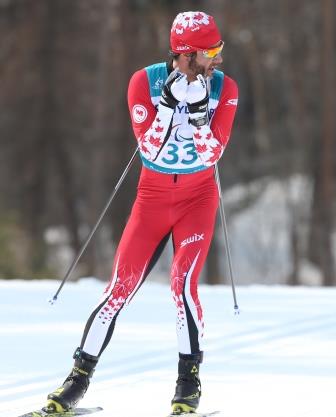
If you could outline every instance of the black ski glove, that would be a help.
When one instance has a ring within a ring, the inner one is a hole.
[[[172,73],[168,78],[163,88],[161,96],[160,104],[161,104],[172,109],[176,109],[175,108],[179,102],[185,100],[186,97],[188,84],[186,75],[175,72],[175,74]]]

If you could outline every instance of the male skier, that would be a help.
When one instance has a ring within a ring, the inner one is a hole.
[[[172,403],[172,412],[176,414],[196,412],[201,394],[199,368],[202,359],[201,340],[203,332],[202,308],[197,293],[198,278],[205,261],[212,238],[218,202],[218,191],[214,176],[214,166],[222,155],[228,141],[237,105],[238,95],[236,83],[216,67],[222,63],[221,53],[224,45],[213,17],[202,12],[184,12],[177,15],[171,29],[170,45],[172,57],[171,62],[154,64],[135,72],[129,83],[128,102],[133,128],[138,144],[143,165],[139,181],[137,195],[131,213],[115,255],[111,279],[98,305],[88,319],[80,346],[75,350],[73,368],[61,387],[48,395],[47,410],[62,411],[74,408],[86,391],[99,358],[111,339],[117,317],[123,307],[128,304],[145,279],[164,242],[172,235],[174,254],[171,270],[171,288],[177,311],[177,333],[179,356],[177,381]]]

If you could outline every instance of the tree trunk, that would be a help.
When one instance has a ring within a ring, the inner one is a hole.
[[[333,0],[324,0],[321,4],[322,8],[322,26],[321,67],[321,89],[322,119],[321,140],[318,145],[317,160],[317,164],[315,172],[314,193],[312,209],[312,218],[310,242],[310,254],[311,258],[321,269],[323,276],[323,285],[330,286],[336,284],[335,275],[335,268],[332,249],[332,233],[334,228],[333,211],[334,213],[333,200],[333,194],[335,190],[334,180],[335,136],[335,100],[334,96],[335,92],[335,82],[334,78],[335,70],[334,52],[335,46],[334,35],[334,4]]]

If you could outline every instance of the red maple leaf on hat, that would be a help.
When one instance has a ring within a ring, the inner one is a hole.
[[[155,128],[156,133],[157,132],[162,132],[164,129],[163,125],[162,127],[158,126]]]
[[[194,134],[194,138],[197,139],[201,139],[202,137],[202,135],[197,132],[195,133]]]
[[[194,19],[198,20],[202,20],[203,16],[202,13],[198,13],[194,15]]]

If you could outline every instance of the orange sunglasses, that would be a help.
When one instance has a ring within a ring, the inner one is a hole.
[[[209,58],[214,58],[221,53],[224,46],[224,41],[221,40],[220,43],[220,45],[216,47],[207,49],[206,50],[202,50],[204,57]]]
[[[224,46],[224,42],[222,39],[220,42],[220,45],[212,48],[204,49],[196,48],[189,45],[186,46],[189,46],[190,48],[197,49],[198,51],[202,51],[204,57],[211,59],[215,58],[215,57],[221,53]]]

